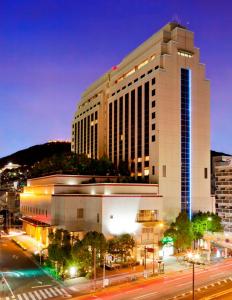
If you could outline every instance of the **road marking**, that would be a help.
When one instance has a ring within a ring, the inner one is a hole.
[[[51,287],[51,285],[40,285],[31,287],[32,288],[36,288],[47,287]]]
[[[223,291],[207,297],[203,298],[205,300],[210,300],[216,298],[217,298],[224,295],[232,292],[232,288],[229,289],[224,291]]]
[[[136,291],[142,290],[144,288],[135,288],[137,289],[130,290],[124,293],[132,293]]]
[[[56,292],[55,292],[53,288],[50,288],[49,290],[54,296],[58,296]]]
[[[43,300],[42,299],[38,292],[36,291],[34,291],[34,293],[37,297],[39,300]]]
[[[179,284],[176,286],[182,286],[191,284],[189,283],[191,282],[186,282],[186,283]]]
[[[4,276],[3,272],[2,274],[2,278],[5,282],[12,296],[12,299],[15,299],[15,296],[9,284]]]
[[[53,288],[59,293],[57,294],[63,295],[63,294],[60,290],[59,288],[55,287]]]
[[[62,291],[64,296],[69,297],[71,297],[71,295],[67,293],[67,291],[65,289],[61,288],[61,292]]]
[[[17,296],[19,300],[23,300],[22,296],[19,294]]]
[[[21,294],[23,295],[23,296],[26,300],[30,300],[26,293]]]
[[[42,291],[44,290],[38,290],[38,291],[42,297],[43,299],[47,299],[47,295],[44,295],[46,294]]]
[[[46,294],[50,297],[52,297],[52,294],[46,289],[43,290],[45,293]]]
[[[33,294],[32,292],[28,292],[28,294],[32,299],[33,300],[37,300]]]
[[[145,298],[158,293],[159,292],[154,292],[146,294],[133,298],[134,299],[140,299]]]

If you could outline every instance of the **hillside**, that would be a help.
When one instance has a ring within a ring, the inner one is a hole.
[[[44,159],[50,157],[55,154],[70,153],[71,151],[71,146],[70,142],[49,142],[47,143],[33,146],[16,152],[10,155],[0,158],[0,168],[1,168],[8,163],[11,162],[15,164],[31,166],[35,164],[35,163]]]

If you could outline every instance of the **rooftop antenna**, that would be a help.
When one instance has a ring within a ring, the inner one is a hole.
[[[172,21],[181,25],[181,21],[180,17],[176,14],[174,14],[172,18]]]

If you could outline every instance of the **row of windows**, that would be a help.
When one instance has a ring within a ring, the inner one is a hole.
[[[45,215],[47,218],[47,211],[48,210],[35,207],[27,206],[22,206],[21,209],[24,213],[29,213],[39,215]]]
[[[120,93],[121,91],[122,90],[126,89],[126,86],[123,86],[122,89],[119,89],[115,92],[113,92],[111,96],[115,96],[116,94],[116,93]],[[147,72],[147,75],[151,74],[153,70],[156,70],[160,67],[158,66],[157,66],[153,69],[151,69]],[[154,77],[152,80],[152,85],[154,85],[156,81],[156,80]],[[140,77],[140,79],[144,78],[146,75],[146,74],[142,74]],[[134,79],[133,83],[134,83],[138,82],[139,78],[135,78],[137,79]],[[132,84],[132,82],[129,82],[127,85],[129,88]]]
[[[190,171],[191,173],[190,166],[191,163],[190,156],[190,104],[191,106],[190,99],[189,91],[190,81],[190,70],[181,68],[181,73],[181,211],[187,211],[188,214],[190,214],[191,207],[190,206],[191,201],[190,188],[191,184],[190,179]]]
[[[75,115],[75,119],[76,119],[85,114],[96,107],[98,105],[100,105],[100,102],[99,102],[96,104],[92,107],[91,107],[85,111],[76,116]],[[86,104],[82,104],[82,105],[79,106],[79,110],[82,106],[83,105],[83,106]],[[91,100],[92,99],[88,100],[90,103]]]
[[[150,83],[148,80],[143,86],[139,86],[136,90],[134,90],[115,100],[109,104],[109,137],[108,141],[109,147],[109,158],[117,165],[123,158],[123,149],[125,150],[124,155],[124,161],[134,160],[136,152],[138,157],[149,156],[149,130],[150,122],[149,124],[150,101]],[[137,144],[135,150],[135,134],[137,131]],[[135,167],[132,163],[131,166],[131,170],[134,171]],[[128,150],[129,145],[131,152],[130,158]],[[129,128],[130,130],[130,142],[129,139]],[[142,153],[143,146],[144,144],[144,153]],[[155,82],[155,78],[153,78],[153,85]],[[129,105],[131,113],[129,116]],[[117,151],[119,148],[119,157]],[[144,128],[142,125],[144,121]],[[130,129],[129,126],[129,120],[130,122]],[[124,122],[124,128],[122,127]]]
[[[77,126],[75,126],[74,141],[74,151],[79,154],[85,153],[89,157],[93,158],[97,158],[98,128],[98,111],[87,116],[83,119],[77,122]]]

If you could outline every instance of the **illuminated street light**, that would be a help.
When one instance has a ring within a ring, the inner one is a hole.
[[[196,299],[195,298],[195,292],[194,294],[195,290],[195,264],[201,265],[199,264],[205,264],[201,262],[200,263],[200,258],[201,258],[199,254],[200,253],[196,253],[190,252],[186,254],[188,255],[187,256],[186,261],[192,264],[192,272],[193,270],[192,275],[192,300]]]

